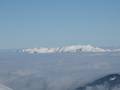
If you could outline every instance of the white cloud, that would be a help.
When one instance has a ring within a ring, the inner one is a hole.
[[[14,90],[10,88],[9,88],[6,86],[2,84],[0,84],[0,90]]]

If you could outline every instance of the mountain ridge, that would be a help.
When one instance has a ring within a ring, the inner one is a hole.
[[[119,90],[120,88],[120,74],[116,73],[114,74],[110,74],[96,80],[83,86],[81,86],[75,89],[77,90]],[[117,88],[118,89],[116,89],[116,88]]]
[[[43,47],[37,48],[30,48],[22,49],[22,52],[25,52],[30,54],[39,53],[37,54],[44,53],[74,53],[89,52],[97,53],[108,52],[119,52],[120,50],[120,49],[107,49],[94,46],[90,45],[73,45],[69,46],[62,47],[52,48],[47,48]]]

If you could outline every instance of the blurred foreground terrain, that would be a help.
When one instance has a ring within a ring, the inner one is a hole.
[[[120,90],[120,52],[92,52],[72,53],[34,53],[30,53],[22,52],[18,50],[0,50],[0,90]]]

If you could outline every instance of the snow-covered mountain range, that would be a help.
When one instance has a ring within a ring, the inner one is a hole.
[[[69,46],[54,48],[43,48],[45,47],[37,48],[32,48],[22,49],[22,52],[31,53],[29,54],[39,53],[37,54],[44,53],[75,53],[88,52],[92,52],[96,53],[101,52],[119,52],[120,50],[120,49],[106,49],[97,47],[90,45],[71,45],[73,46]]]

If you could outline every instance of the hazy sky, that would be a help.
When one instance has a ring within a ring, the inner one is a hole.
[[[0,0],[0,48],[15,48],[34,47],[38,47],[43,46],[48,47],[65,46],[63,45],[82,44],[90,44],[100,46],[119,46],[120,44],[120,0]]]

